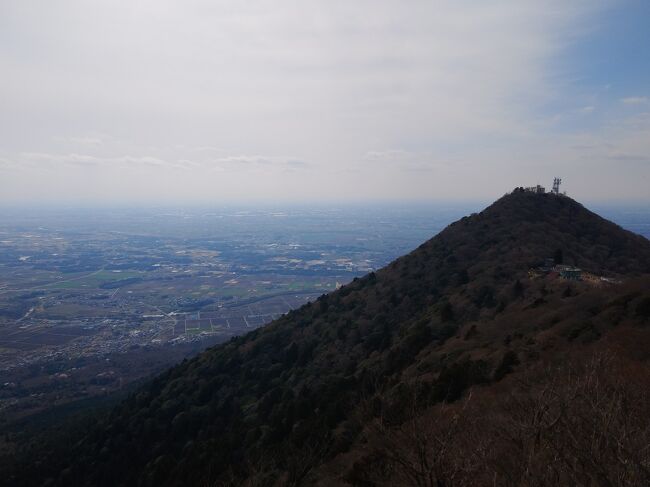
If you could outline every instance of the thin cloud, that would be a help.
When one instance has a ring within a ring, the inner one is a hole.
[[[621,101],[623,104],[630,105],[644,105],[650,103],[650,99],[648,97],[642,96],[636,96],[634,97],[630,97],[622,98]]]
[[[607,159],[618,162],[626,164],[641,165],[646,165],[650,164],[650,156],[646,154],[617,153],[613,153],[606,156]]]
[[[104,157],[86,154],[71,153],[67,154],[58,154],[31,152],[24,152],[19,155],[20,161],[26,162],[30,164],[34,167],[39,164],[44,165],[58,165],[80,167],[101,167],[110,168],[114,167],[129,168],[142,167],[165,168],[188,169],[188,164],[185,162],[174,162],[168,161],[152,156],[139,156],[125,155],[113,157]]]
[[[388,168],[404,172],[426,172],[441,169],[449,168],[453,163],[442,161],[431,152],[415,152],[403,150],[387,150],[385,151],[370,151],[365,154],[362,159],[365,164],[377,168],[377,167]]]
[[[62,0],[31,8],[28,2],[5,2],[0,20],[0,70],[3,74],[0,92],[0,145],[5,162],[0,180],[0,202],[28,198],[106,197],[190,200],[199,198],[270,199],[349,199],[458,197],[458,186],[473,197],[486,197],[539,177],[535,171],[555,171],[562,158],[586,164],[568,145],[583,141],[601,149],[591,151],[592,160],[610,162],[601,143],[614,140],[619,153],[642,154],[647,144],[646,95],[622,98],[607,89],[597,94],[576,82],[590,74],[567,72],[563,66],[581,67],[571,59],[570,48],[593,37],[614,3],[609,0],[498,0],[494,2],[365,0],[351,2],[270,0],[251,2],[192,0],[182,3],[162,0],[127,8],[108,3]],[[641,166],[617,176],[635,187],[650,175]],[[601,182],[592,187],[610,187],[600,173],[593,171],[579,176]]]
[[[294,158],[253,155],[234,155],[213,159],[213,162],[220,165],[233,167],[244,166],[280,167],[289,167],[293,169],[310,167],[307,162]]]

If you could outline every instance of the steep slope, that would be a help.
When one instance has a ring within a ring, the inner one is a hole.
[[[418,409],[458,399],[471,385],[495,383],[516,368],[596,341],[616,327],[638,327],[648,323],[650,303],[650,242],[594,215],[570,198],[521,192],[516,189],[480,213],[461,219],[408,255],[373,273],[282,317],[270,325],[212,349],[164,373],[86,431],[71,432],[69,446],[35,453],[25,483],[47,480],[56,485],[198,485],[241,484],[245,479],[293,485],[307,482],[328,463],[343,458],[340,468],[350,468],[367,424],[378,412],[395,422],[405,421],[406,398]],[[554,256],[596,274],[622,278],[624,284],[600,287],[554,279],[528,280],[527,270]],[[363,478],[342,475],[331,482],[347,480],[364,484]]]

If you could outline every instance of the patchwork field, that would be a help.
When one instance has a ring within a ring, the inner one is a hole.
[[[174,334],[177,336],[185,333],[210,332],[223,332],[239,334],[268,323],[291,310],[296,308],[318,297],[321,293],[289,294],[264,298],[251,303],[219,309],[214,311],[202,311],[184,314],[175,314]]]

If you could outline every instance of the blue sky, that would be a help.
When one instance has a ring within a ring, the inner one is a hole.
[[[562,176],[568,194],[587,201],[650,201],[650,3],[642,1],[578,0],[498,0],[487,2],[464,0],[311,0],[298,4],[289,0],[258,0],[244,3],[233,0],[136,0],[120,6],[109,0],[41,2],[5,0],[0,9],[0,204],[55,202],[70,204],[132,203],[137,204],[364,201],[491,200],[515,186],[540,183],[550,186],[553,176]]]
[[[563,85],[562,96],[542,108],[550,115],[574,109],[576,114],[558,125],[563,131],[584,128],[594,128],[609,122],[614,112],[622,116],[635,112],[643,103],[643,98],[648,98],[650,83],[650,3],[642,0],[622,0],[608,3],[591,13],[562,52],[552,63],[552,68]],[[628,102],[621,105],[622,99]]]
[[[616,99],[628,96],[632,93],[647,93],[650,82],[650,2],[643,0],[621,0],[606,7],[601,11],[593,15],[593,26],[587,35],[577,39],[574,45],[570,46],[562,57],[561,66],[575,77],[576,90],[583,92],[592,91],[595,96],[608,96]]]

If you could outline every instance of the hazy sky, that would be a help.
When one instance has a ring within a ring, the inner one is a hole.
[[[42,202],[87,203],[143,202],[148,203],[361,200],[494,199],[515,186],[540,183],[550,187],[553,176],[562,176],[568,193],[582,200],[650,200],[650,3],[646,0],[435,1],[403,0],[268,0],[160,0],[119,2],[87,0],[0,0],[0,203]]]

